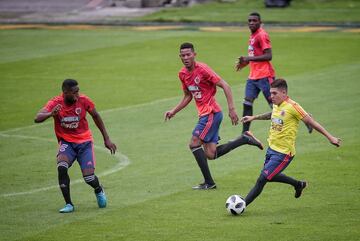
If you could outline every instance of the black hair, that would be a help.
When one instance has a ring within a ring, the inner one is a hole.
[[[193,53],[194,51],[194,47],[192,43],[186,42],[180,45],[180,50],[189,48],[192,49]]]
[[[72,79],[65,79],[62,84],[62,91],[65,91],[71,89],[73,87],[77,86],[78,84],[78,82],[76,80]]]
[[[250,16],[257,16],[260,21],[261,19],[261,17],[259,13],[257,12],[253,12],[248,15]]]
[[[288,88],[287,83],[285,79],[278,79],[274,80],[271,84],[271,88],[276,88],[285,89],[287,91]]]

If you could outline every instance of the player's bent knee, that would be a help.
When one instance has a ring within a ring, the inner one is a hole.
[[[209,160],[213,160],[217,158],[216,157],[215,153],[209,153],[211,154],[206,154],[206,155]]]
[[[57,157],[57,161],[58,163],[61,162],[67,162],[68,164],[69,160],[69,159],[67,155],[63,154],[59,154]]]
[[[189,143],[189,148],[191,149],[199,147],[201,147],[201,145],[197,145],[196,143],[191,143],[193,142]]]
[[[82,172],[83,177],[87,176],[94,175],[94,173],[95,169],[93,168],[86,168],[88,169],[83,169]]]
[[[215,150],[211,150],[207,149],[205,153],[207,157],[209,160],[213,160],[216,159],[216,148]]]
[[[262,185],[262,186],[266,184],[268,181],[266,177],[262,175],[261,174],[257,180],[257,184]]]
[[[201,140],[199,138],[195,137],[193,137],[190,142],[189,145],[189,147],[191,150],[195,148],[201,147]]]

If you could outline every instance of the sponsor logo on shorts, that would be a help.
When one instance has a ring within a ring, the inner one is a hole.
[[[61,144],[60,148],[59,146],[59,151],[62,152],[64,152],[68,146],[67,144]]]

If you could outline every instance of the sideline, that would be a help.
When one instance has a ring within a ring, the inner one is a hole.
[[[211,26],[172,25],[140,25],[136,26],[116,25],[102,25],[80,24],[0,24],[0,30],[34,29],[57,30],[103,30],[120,29],[138,31],[157,31],[180,30],[194,30],[206,32],[247,32],[249,31],[247,26]],[[334,31],[345,32],[358,33],[360,32],[360,28],[356,26],[345,27],[343,26],[283,26],[267,24],[265,28],[272,32],[323,32]]]

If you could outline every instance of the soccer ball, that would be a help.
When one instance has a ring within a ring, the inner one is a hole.
[[[234,215],[238,215],[242,214],[245,210],[246,206],[245,200],[239,195],[231,195],[226,201],[225,207],[229,213]]]

